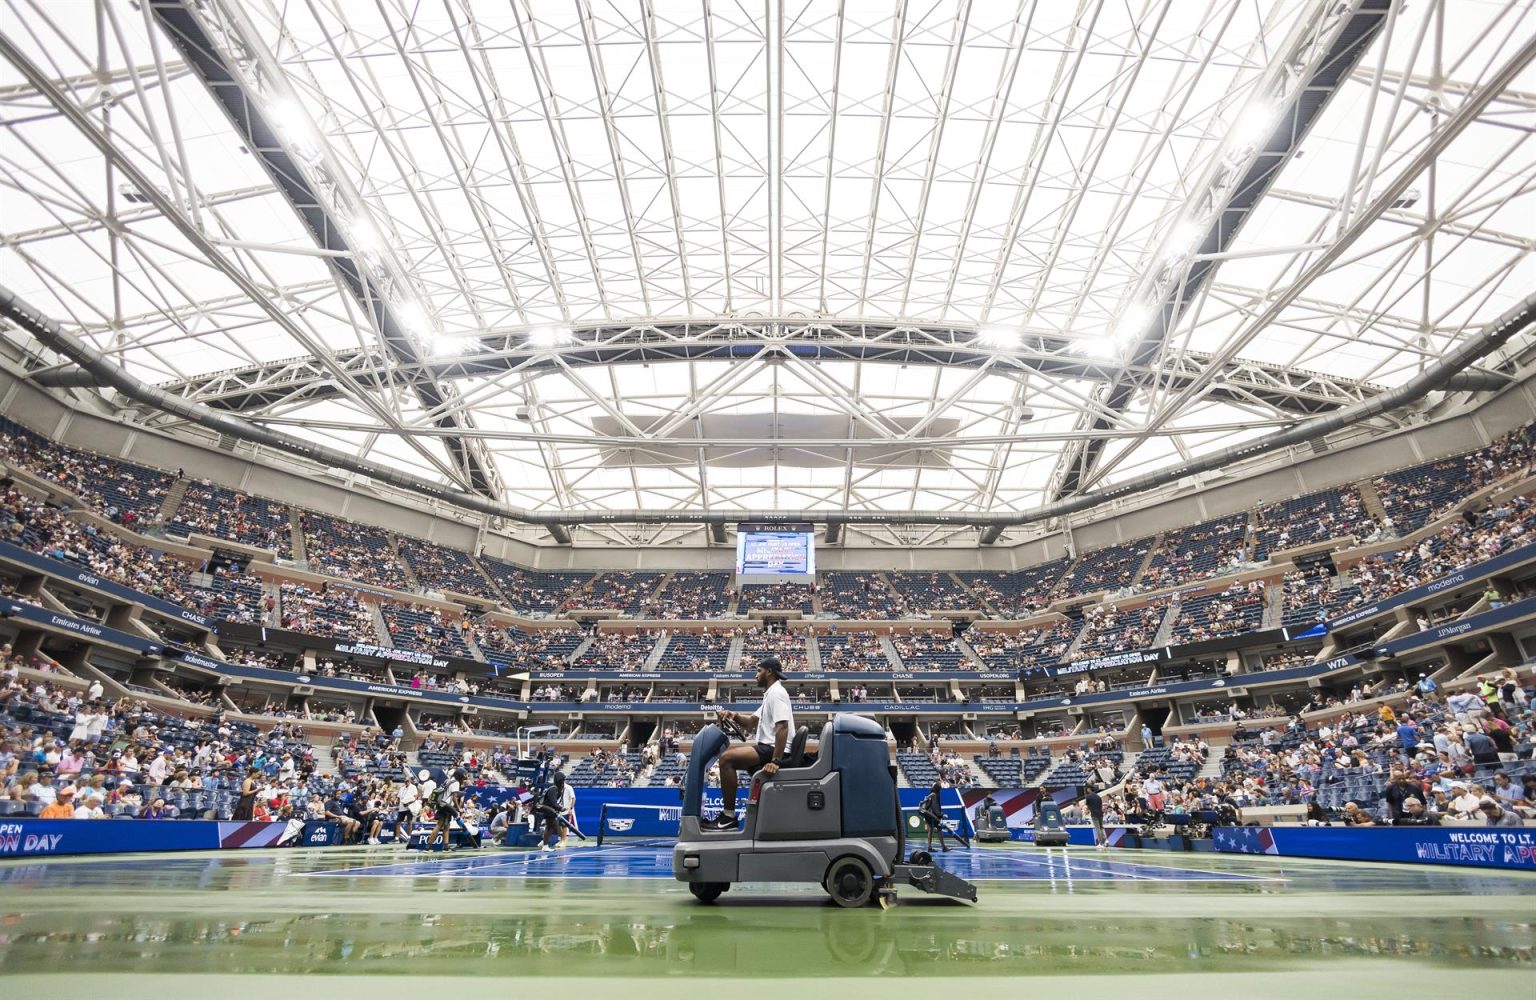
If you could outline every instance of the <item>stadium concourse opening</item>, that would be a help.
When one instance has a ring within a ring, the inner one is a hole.
[[[818,990],[845,995],[1027,992],[1155,997],[1532,993],[1536,841],[1536,0],[945,0],[346,2],[0,0],[0,975],[6,997],[438,996],[541,988],[558,998]]]

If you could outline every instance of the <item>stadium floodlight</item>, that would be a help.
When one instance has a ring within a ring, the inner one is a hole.
[[[528,346],[542,349],[559,347],[574,341],[574,335],[568,327],[558,326],[537,327],[529,331],[526,342]]]
[[[1023,332],[1016,328],[998,325],[990,325],[979,328],[976,335],[976,342],[980,345],[1003,349],[1016,350],[1022,346],[1024,337]]]

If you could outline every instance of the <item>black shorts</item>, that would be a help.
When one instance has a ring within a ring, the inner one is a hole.
[[[772,745],[764,743],[757,743],[754,748],[758,758],[757,767],[753,770],[760,769],[766,764],[772,761],[774,753]]]

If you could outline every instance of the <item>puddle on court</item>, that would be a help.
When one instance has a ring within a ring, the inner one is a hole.
[[[418,874],[371,877],[353,873],[401,856],[342,851],[36,862],[0,865],[0,974],[142,973],[623,977],[1033,976],[1283,972],[1301,966],[1342,969],[1362,959],[1392,959],[1394,981],[1421,969],[1504,971],[1526,982],[1532,973],[1536,879],[1432,867],[1254,863],[1244,858],[1158,856],[1164,865],[1266,875],[1265,881],[1182,881],[1131,877],[1124,880],[986,882],[976,908],[906,894],[897,910],[839,911],[812,887],[741,886],[712,907],[700,906],[671,880],[466,876],[464,867],[508,865],[517,855],[469,855],[421,865]],[[1043,855],[1018,853],[1013,857],[1042,865]]]
[[[905,907],[891,913],[799,907],[682,908],[668,903],[661,915],[308,914],[245,919],[183,918],[122,913],[6,913],[0,916],[0,974],[119,971],[267,974],[345,974],[620,976],[1006,975],[1255,972],[1281,969],[1294,960],[1395,958],[1455,967],[1529,968],[1533,957],[1533,927],[1527,922],[1474,918],[1236,919],[1116,917],[1103,919],[993,916],[980,909]]]

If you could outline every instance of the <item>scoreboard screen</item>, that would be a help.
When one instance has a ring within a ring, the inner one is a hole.
[[[735,571],[739,583],[799,582],[808,584],[814,581],[815,571],[814,525],[808,524],[740,523],[737,532]]]

